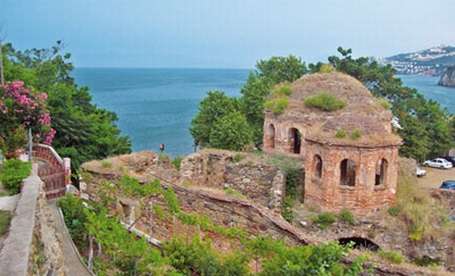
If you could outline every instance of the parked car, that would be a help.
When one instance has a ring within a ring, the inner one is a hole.
[[[446,157],[441,157],[444,159],[452,163],[453,166],[455,166],[455,156],[444,156]]]
[[[422,177],[426,175],[426,170],[422,169],[421,168],[417,166],[416,169],[416,176],[418,177]]]
[[[423,165],[435,168],[439,168],[448,169],[453,167],[452,163],[442,158],[436,158],[436,159],[424,161]]]
[[[447,181],[443,181],[440,187],[440,189],[442,189],[455,190],[455,180],[445,180]]]

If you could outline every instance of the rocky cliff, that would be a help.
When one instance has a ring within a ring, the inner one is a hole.
[[[442,86],[453,87],[455,87],[455,66],[451,66],[447,68],[441,77],[439,82],[438,84]]]

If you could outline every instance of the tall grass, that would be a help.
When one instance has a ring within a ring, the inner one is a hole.
[[[400,171],[400,175],[397,193],[397,206],[393,207],[399,210],[398,215],[406,224],[408,229],[409,237],[411,240],[418,241],[428,238],[436,237],[449,231],[453,231],[454,227],[453,223],[448,221],[448,210],[437,200],[431,197],[429,192],[417,186],[414,177],[411,176]]]

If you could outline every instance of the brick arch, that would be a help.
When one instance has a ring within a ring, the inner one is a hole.
[[[276,132],[276,128],[274,124],[273,123],[269,123],[267,126],[265,134],[265,139],[264,144],[267,149],[273,149],[275,148]]]
[[[339,164],[339,169],[340,175],[339,173],[340,178],[339,181],[340,185],[345,186],[355,186],[356,184],[357,169],[359,165],[353,160],[348,158],[344,158]]]
[[[387,183],[387,179],[389,167],[389,163],[387,159],[383,157],[382,157],[378,159],[375,165],[375,186],[385,186]]]
[[[315,154],[313,158],[313,168],[314,176],[319,179],[322,178],[323,166],[323,162],[322,158],[320,154]]]
[[[373,251],[377,251],[381,249],[381,247],[375,242],[370,239],[362,237],[363,236],[353,236],[349,237],[344,237],[340,238],[337,240],[340,244],[344,245],[353,244],[353,247],[357,249],[367,249]]]
[[[303,139],[302,136],[302,132],[297,128],[298,127],[292,126],[288,128],[287,132],[289,147],[289,152],[296,154],[300,154],[301,152],[302,143]]]

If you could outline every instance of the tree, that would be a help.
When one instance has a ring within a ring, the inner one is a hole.
[[[301,77],[307,70],[305,63],[299,58],[291,55],[287,57],[273,57],[267,60],[262,60],[257,63],[255,71],[251,72],[246,83],[241,90],[242,97],[240,99],[230,98],[224,95],[215,97],[210,94],[201,102],[198,113],[193,120],[190,130],[194,140],[199,145],[208,145],[211,129],[214,122],[228,113],[235,111],[239,111],[243,114],[247,121],[250,131],[240,130],[243,134],[250,135],[251,132],[253,136],[253,142],[259,147],[262,143],[264,116],[264,104],[266,99],[270,94],[273,87],[278,84],[284,82],[291,82]],[[222,136],[222,129],[217,135]],[[245,140],[250,140],[247,136]]]
[[[0,120],[2,123],[0,126],[0,147],[7,157],[15,157],[15,152],[26,144],[25,129],[32,129],[35,141],[51,144],[56,132],[51,126],[51,118],[46,105],[47,94],[32,91],[24,86],[24,83],[20,81],[13,81],[0,87]]]
[[[402,136],[404,144],[400,147],[400,153],[405,156],[414,158],[420,161],[446,153],[453,145],[453,138],[451,137],[452,127],[450,123],[450,114],[436,102],[431,100],[427,100],[416,90],[404,86],[399,78],[395,78],[395,71],[390,65],[382,66],[375,61],[368,58],[362,57],[356,59],[352,58],[352,50],[339,47],[338,50],[342,57],[332,56],[328,58],[331,65],[337,70],[348,74],[360,80],[375,96],[387,99],[392,105],[392,112],[400,121],[402,129],[397,132]],[[320,64],[315,65],[310,65],[311,70],[316,70]]]
[[[52,146],[62,155],[72,158],[72,171],[77,173],[81,163],[89,160],[100,159],[113,155],[131,152],[131,143],[128,137],[122,135],[116,124],[117,118],[116,114],[98,107],[91,102],[91,97],[88,88],[77,86],[71,75],[73,66],[70,60],[72,55],[63,52],[64,45],[61,41],[57,41],[56,45],[48,49],[33,49],[22,51],[15,50],[11,44],[4,44],[4,65],[6,81],[21,80],[33,90],[48,92],[48,107],[52,120],[51,127],[57,130]]]
[[[306,64],[301,59],[291,55],[286,57],[273,57],[267,60],[260,60],[256,65],[256,69],[250,73],[248,80],[241,90],[242,97],[241,100],[245,116],[253,131],[255,145],[259,146],[262,145],[264,117],[264,105],[267,98],[269,97],[273,87],[279,83],[295,81],[307,72]]]
[[[217,120],[229,114],[239,110],[239,105],[237,99],[226,96],[223,91],[210,91],[207,96],[207,97],[203,99],[199,105],[199,111],[196,116],[191,123],[190,131],[196,144],[200,146],[206,146],[210,144],[210,138],[211,132]]]
[[[212,147],[237,151],[242,150],[247,146],[253,142],[253,134],[243,114],[237,111],[228,114],[216,120],[211,131],[209,139],[209,145]]]
[[[267,60],[260,60],[256,65],[256,72],[258,76],[268,80],[270,83],[275,84],[283,82],[292,82],[296,80],[306,73],[307,69],[305,63],[301,60],[302,59],[292,55],[285,57],[272,57]]]

